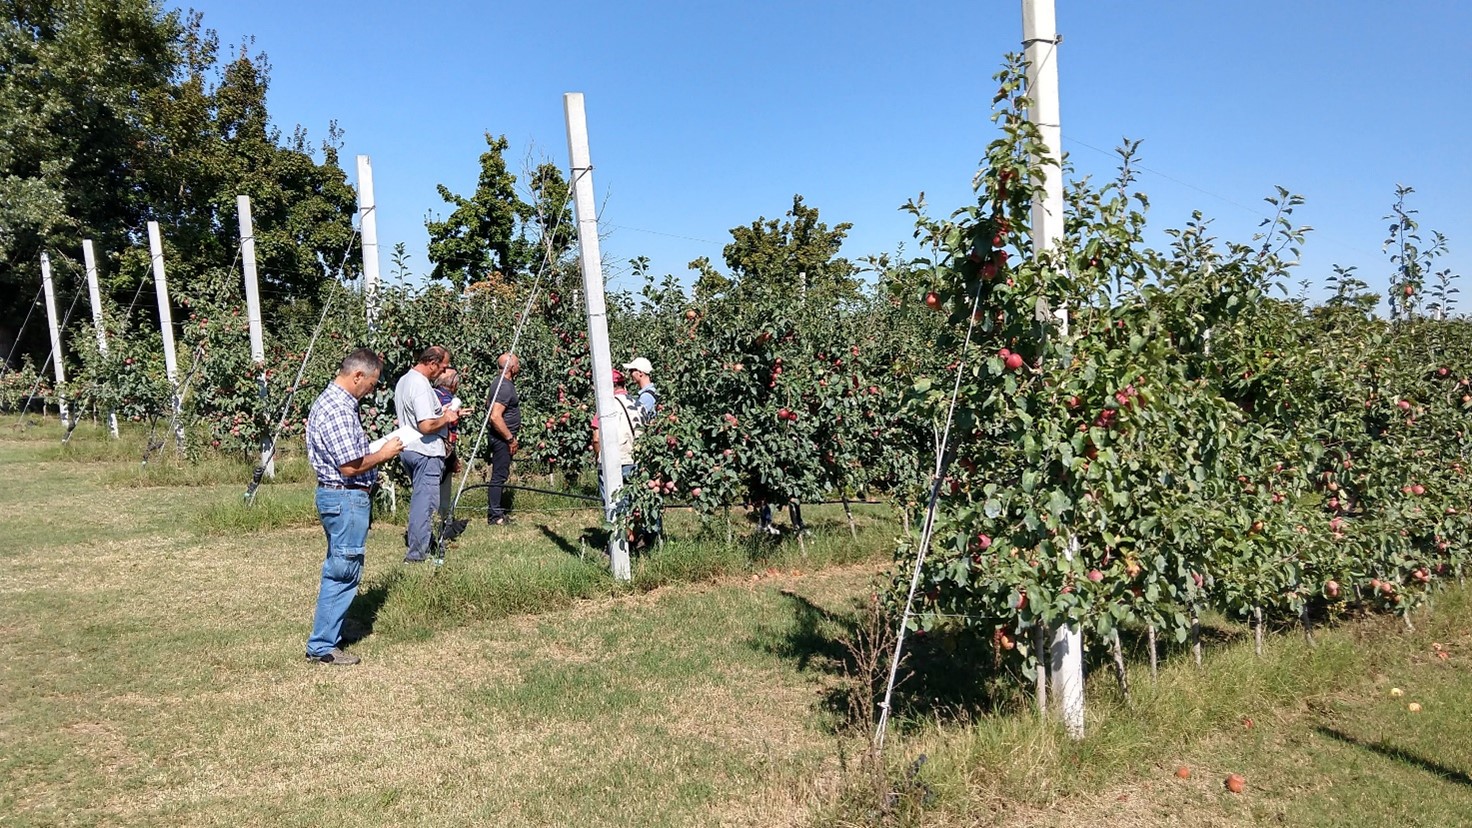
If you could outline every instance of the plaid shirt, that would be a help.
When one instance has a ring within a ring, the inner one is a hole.
[[[377,479],[377,468],[352,477],[344,477],[338,467],[369,454],[369,441],[361,424],[358,411],[359,401],[335,382],[330,384],[311,406],[306,428],[306,439],[309,462],[316,474],[320,484],[372,486]]]

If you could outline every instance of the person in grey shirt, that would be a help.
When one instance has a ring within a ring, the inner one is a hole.
[[[490,451],[491,473],[488,488],[487,520],[490,525],[506,525],[509,519],[503,503],[504,487],[509,477],[511,459],[519,450],[518,434],[521,426],[520,400],[514,382],[521,369],[520,359],[512,353],[503,353],[497,361],[502,373],[493,384],[488,418],[489,432],[487,443]]]
[[[400,459],[411,478],[411,494],[405,563],[418,563],[428,559],[433,517],[438,503],[447,450],[445,437],[449,426],[458,422],[467,409],[447,409],[441,405],[432,384],[450,365],[450,353],[442,346],[430,346],[419,355],[417,364],[401,377],[395,387],[394,401],[398,424],[401,428],[412,427],[418,431],[419,437],[405,440]]]

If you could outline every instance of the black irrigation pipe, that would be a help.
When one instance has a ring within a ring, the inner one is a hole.
[[[524,491],[534,492],[556,496],[586,501],[601,503],[603,499],[593,496],[576,494],[520,485],[503,484],[502,488]],[[481,488],[490,489],[490,483],[468,484],[463,489],[470,490]]]
[[[503,484],[502,488],[523,491],[527,491],[590,502],[603,503],[601,498],[588,495],[582,495],[522,485]],[[859,500],[822,500],[818,501],[804,502],[801,505],[887,505],[887,501]],[[490,489],[490,483],[465,485],[464,490],[471,490],[483,488]],[[663,507],[667,509],[683,509],[696,508],[692,505],[684,504]]]

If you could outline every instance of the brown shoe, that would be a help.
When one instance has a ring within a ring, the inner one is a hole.
[[[357,665],[362,659],[338,648],[334,648],[327,653],[315,656],[310,654],[306,654],[306,661],[310,663],[318,663],[345,666]]]

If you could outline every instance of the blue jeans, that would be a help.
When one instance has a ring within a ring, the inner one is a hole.
[[[314,656],[325,655],[338,645],[344,618],[356,594],[361,577],[371,512],[371,500],[367,491],[318,488],[316,494],[316,506],[327,540],[327,552],[323,567],[312,632],[306,647],[307,655]]]
[[[405,450],[398,456],[411,476],[412,489],[409,509],[406,560],[422,560],[427,557],[431,545],[433,516],[439,504],[441,479],[443,475],[444,458],[429,456]]]

